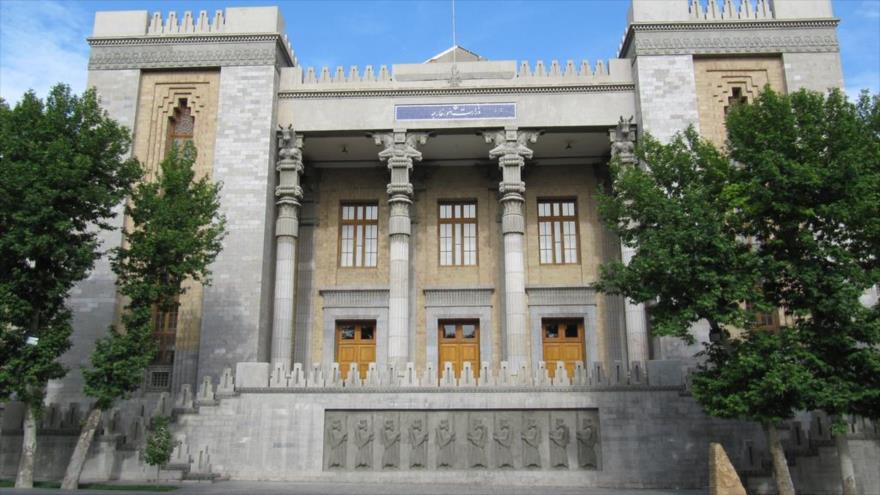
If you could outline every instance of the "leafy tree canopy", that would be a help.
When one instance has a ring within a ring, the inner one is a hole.
[[[141,385],[144,371],[155,355],[156,345],[153,335],[153,311],[171,311],[178,306],[178,297],[187,290],[183,282],[188,279],[209,282],[209,265],[219,253],[225,233],[225,219],[219,212],[219,184],[212,183],[206,176],[195,180],[194,166],[197,151],[189,141],[181,150],[174,145],[161,165],[157,181],[139,183],[125,212],[134,224],[123,245],[115,249],[112,256],[112,267],[117,274],[120,292],[130,300],[123,317],[124,331],[112,327],[108,336],[98,341],[92,356],[92,367],[84,370],[86,394],[97,399],[97,407],[107,409],[117,400],[125,397]]]
[[[39,409],[44,387],[47,380],[63,376],[65,371],[57,359],[69,347],[70,313],[63,302],[74,284],[85,277],[100,253],[97,235],[100,229],[110,228],[108,221],[141,172],[135,159],[126,158],[130,143],[129,131],[109,118],[100,107],[94,90],[88,90],[81,96],[73,95],[67,85],[56,85],[51,91],[45,103],[29,91],[13,109],[0,99],[0,399],[14,395]],[[28,336],[38,338],[36,344],[27,345]]]

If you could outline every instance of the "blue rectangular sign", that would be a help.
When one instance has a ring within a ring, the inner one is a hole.
[[[395,117],[397,121],[414,120],[472,120],[495,119],[516,119],[516,103],[469,103],[467,104],[421,104],[395,105]]]

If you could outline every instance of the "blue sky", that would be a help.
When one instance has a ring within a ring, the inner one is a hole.
[[[343,1],[199,0],[127,0],[67,1],[0,0],[0,96],[14,103],[30,87],[43,97],[51,85],[62,80],[78,92],[85,88],[88,56],[86,37],[90,34],[95,10],[120,10],[177,11],[180,16],[186,10],[210,12],[230,6],[265,5],[280,4],[287,24],[287,32],[301,64],[305,66],[357,66],[421,62],[452,45],[450,0],[422,1],[382,1],[354,0]],[[614,58],[626,25],[627,0],[511,1],[480,1],[456,0],[458,44],[491,59],[536,60],[595,60]],[[851,95],[864,87],[880,93],[880,0],[834,0],[834,12],[841,20],[839,34],[846,87]]]

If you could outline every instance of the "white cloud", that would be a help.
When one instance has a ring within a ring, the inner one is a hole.
[[[76,94],[82,92],[86,86],[89,48],[85,40],[91,29],[91,13],[81,8],[74,2],[47,1],[43,2],[2,0],[0,4],[0,96],[13,105],[28,89],[32,89],[41,97],[45,97],[51,87],[60,81],[68,84]]]

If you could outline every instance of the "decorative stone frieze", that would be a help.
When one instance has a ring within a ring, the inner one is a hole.
[[[596,291],[591,287],[584,287],[527,287],[526,290],[530,306],[547,305],[557,306],[570,305],[596,305]]]
[[[598,409],[559,410],[551,409],[435,411],[389,410],[329,410],[325,411],[324,469],[328,471],[352,470],[366,471],[477,470],[601,470],[601,438]]]
[[[745,21],[721,23],[681,23],[635,24],[631,25],[620,51],[621,56],[696,54],[738,54],[839,52],[839,45],[836,32],[837,19],[806,21]]]
[[[145,69],[150,68],[177,68],[274,65],[282,67],[294,66],[294,60],[284,45],[284,41],[280,35],[225,35],[219,36],[130,38],[122,39],[89,39],[92,48],[89,60],[89,70]]]
[[[352,289],[328,289],[320,290],[319,293],[323,299],[323,308],[340,308],[361,307],[366,308],[387,307],[389,302],[389,290],[385,289],[363,288],[364,289],[354,288]]]
[[[425,301],[425,307],[458,307],[481,306],[491,306],[491,299],[494,289],[492,288],[468,287],[460,288],[430,288],[424,289]]]

